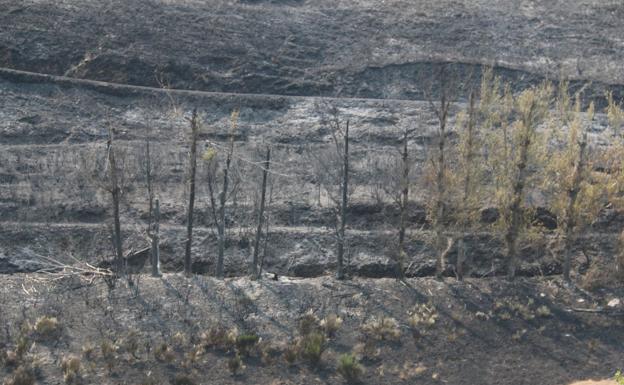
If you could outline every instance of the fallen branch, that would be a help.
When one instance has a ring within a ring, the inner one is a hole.
[[[603,314],[615,316],[624,315],[624,312],[620,311],[613,311],[608,309],[600,308],[593,309],[583,308],[570,308],[565,311],[572,312],[590,313],[595,314]]]

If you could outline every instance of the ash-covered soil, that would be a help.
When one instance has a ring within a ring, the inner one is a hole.
[[[330,278],[249,281],[245,278],[218,280],[201,276],[166,275],[162,278],[138,277],[131,288],[122,280],[111,290],[99,279],[92,284],[74,277],[51,282],[42,275],[4,276],[0,292],[1,314],[0,347],[14,352],[19,335],[31,339],[23,359],[36,364],[39,385],[62,383],[61,361],[71,355],[81,358],[80,375],[84,384],[154,383],[168,384],[181,375],[188,375],[197,384],[337,384],[343,381],[336,371],[338,355],[355,351],[364,369],[362,384],[397,384],[564,385],[580,379],[611,377],[614,369],[622,364],[624,329],[621,306],[609,307],[608,303],[624,294],[613,290],[591,294],[564,287],[559,279],[519,279],[513,283],[498,279],[470,279],[465,282],[410,279],[404,284],[388,279],[338,282]],[[310,365],[305,358],[297,357],[290,365],[285,359],[285,352],[301,334],[298,320],[308,310],[321,320],[332,313],[338,315],[344,322],[335,335],[328,339],[318,365]],[[220,325],[228,331],[232,328],[261,337],[260,343],[242,358],[245,368],[235,377],[228,372],[228,360],[234,356],[234,345],[213,346],[204,334]],[[363,325],[383,317],[395,319],[396,325],[385,340],[366,339]],[[408,313],[424,303],[437,315],[433,325],[413,327]],[[35,326],[42,316],[55,317],[59,325],[48,334]],[[11,366],[0,369],[0,377],[7,376],[15,369]],[[111,344],[114,348],[103,357],[102,344]],[[166,355],[161,354],[163,343],[169,348]],[[367,340],[372,348],[362,350]]]
[[[484,64],[497,66],[518,85],[547,76],[554,78],[562,76],[578,80],[620,85],[624,83],[624,28],[621,21],[624,17],[624,5],[618,0],[547,1],[481,0],[406,1],[402,0],[264,0],[203,1],[139,0],[80,1],[72,0],[1,0],[0,8],[0,66],[37,72],[130,84],[228,92],[414,99],[424,93],[417,74],[441,61],[453,62],[461,72],[468,73]]]
[[[340,119],[351,122],[352,185],[354,189],[348,213],[347,263],[351,274],[369,277],[393,277],[395,270],[393,255],[397,240],[398,211],[384,185],[396,159],[402,131],[407,127],[418,129],[408,146],[413,165],[408,225],[407,276],[427,276],[433,273],[436,253],[425,206],[426,182],[422,175],[424,163],[435,140],[435,117],[427,102],[220,94],[149,89],[42,76],[5,70],[0,72],[3,101],[0,118],[0,272],[33,271],[49,265],[48,258],[69,264],[76,258],[96,264],[112,257],[110,195],[98,174],[104,169],[92,160],[105,155],[109,127],[114,127],[118,149],[124,163],[124,193],[121,208],[125,251],[140,251],[149,245],[145,234],[148,206],[142,159],[146,140],[150,140],[155,165],[154,178],[162,215],[162,260],[165,271],[180,271],[184,249],[187,193],[186,178],[190,110],[197,106],[202,122],[200,151],[227,142],[231,110],[241,109],[235,139],[236,171],[241,177],[239,192],[228,206],[228,239],[225,262],[227,275],[248,274],[260,173],[256,165],[266,144],[272,146],[274,160],[269,208],[269,240],[265,270],[282,275],[306,277],[322,275],[335,269],[335,217],[329,197],[318,186],[319,172],[315,158],[332,151],[331,137],[321,118],[332,105],[339,109]],[[607,209],[598,221],[579,238],[574,268],[582,273],[589,259],[610,265],[623,219],[620,213]],[[216,257],[216,237],[210,213],[204,166],[199,162],[196,214],[196,235],[193,247],[195,273],[213,273]],[[489,203],[484,199],[481,226],[469,242],[471,275],[478,277],[502,273],[503,241],[493,228],[487,211]],[[524,243],[521,254],[520,275],[548,275],[561,273],[561,263],[549,249],[557,219],[544,210],[533,219],[543,228],[543,238]],[[605,115],[598,114],[590,134],[595,145],[609,144]],[[129,263],[140,270],[147,256],[145,252]],[[531,198],[531,204],[537,207],[545,202],[539,196]],[[458,102],[452,110],[456,111],[464,106]]]

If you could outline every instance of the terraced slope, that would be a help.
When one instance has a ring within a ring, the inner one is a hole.
[[[129,165],[123,210],[126,248],[141,249],[146,243],[144,235],[146,212],[145,187],[139,164],[146,140],[150,138],[162,163],[158,177],[164,222],[163,256],[166,269],[178,269],[183,240],[187,120],[191,110],[197,106],[202,120],[202,148],[225,143],[231,110],[240,108],[241,116],[236,138],[237,168],[243,180],[232,214],[227,266],[230,275],[246,271],[258,173],[255,165],[265,144],[273,144],[276,176],[271,205],[271,248],[267,268],[281,274],[318,275],[333,268],[333,215],[327,197],[318,191],[314,157],[331,150],[331,138],[321,119],[332,105],[338,107],[342,119],[351,121],[356,189],[350,213],[350,263],[354,272],[367,276],[389,276],[393,268],[388,256],[395,242],[396,210],[381,192],[383,181],[371,177],[371,170],[391,160],[405,126],[419,130],[409,149],[417,164],[413,177],[417,183],[431,142],[435,117],[423,98],[430,73],[444,63],[454,72],[477,80],[484,64],[490,65],[518,89],[546,78],[571,77],[574,89],[590,82],[588,95],[601,97],[608,88],[620,99],[624,88],[622,6],[618,1],[441,1],[250,1],[82,1],[0,0],[0,111],[0,271],[36,269],[35,261],[48,256],[70,261],[69,254],[94,261],[110,254],[108,199],[91,158],[103,155],[108,128],[112,126]],[[410,275],[429,275],[433,266],[433,256],[421,191],[415,187],[410,215]],[[200,183],[195,272],[212,270],[214,237],[208,212],[206,187]],[[496,237],[484,233],[471,241],[476,261],[474,276],[497,272],[502,245]],[[611,256],[619,219],[607,216],[589,235],[594,254]],[[556,272],[559,267],[542,248],[529,247],[523,251],[523,273]],[[593,133],[599,137],[604,129],[604,116],[600,116]]]
[[[334,268],[334,217],[327,195],[315,184],[320,175],[315,167],[316,158],[331,151],[331,137],[320,119],[330,104],[339,108],[341,119],[351,121],[354,195],[349,212],[349,262],[352,273],[370,277],[393,276],[392,252],[396,241],[397,212],[390,198],[379,185],[386,170],[378,166],[393,161],[405,126],[418,128],[418,133],[410,143],[410,155],[415,160],[413,205],[410,209],[409,275],[431,275],[435,256],[423,201],[422,166],[432,142],[435,119],[426,102],[387,100],[340,99],[170,91],[50,77],[5,70],[0,72],[4,105],[1,111],[2,143],[0,157],[2,231],[0,235],[0,267],[5,271],[33,270],[41,266],[41,260],[50,257],[71,263],[72,257],[83,258],[95,263],[110,256],[110,199],[98,174],[104,169],[93,158],[103,159],[109,126],[114,128],[118,149],[126,167],[125,193],[122,208],[126,250],[139,250],[148,245],[144,233],[147,216],[146,186],[141,161],[148,138],[159,167],[156,176],[163,216],[163,259],[166,270],[179,270],[183,252],[186,191],[186,170],[190,111],[197,106],[202,120],[201,148],[221,148],[228,135],[231,110],[240,108],[239,126],[236,132],[236,174],[241,176],[239,192],[228,209],[230,220],[227,266],[228,274],[246,273],[249,260],[255,215],[255,193],[258,187],[260,151],[268,144],[274,146],[273,185],[270,207],[270,238],[266,269],[283,275],[316,276]],[[215,256],[215,236],[209,211],[204,162],[200,162],[194,270],[199,273],[212,272]],[[487,231],[470,240],[476,276],[497,273],[501,267],[502,240]],[[591,241],[591,254],[611,257],[619,227],[618,217],[606,215],[581,242]],[[542,246],[526,247],[520,274],[555,274],[561,267]],[[602,115],[592,135],[600,138],[604,129]]]

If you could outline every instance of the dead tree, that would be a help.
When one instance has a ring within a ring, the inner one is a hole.
[[[225,154],[225,163],[222,169],[222,184],[221,191],[217,194],[216,187],[218,175],[218,156],[219,152],[217,146],[207,149],[203,156],[203,160],[207,163],[207,183],[210,208],[214,223],[217,230],[218,252],[216,268],[216,276],[220,278],[224,277],[224,259],[226,240],[226,230],[227,224],[226,207],[229,200],[237,191],[240,180],[231,175],[232,164],[234,156],[234,139],[238,121],[239,112],[236,109],[231,115],[228,145]]]
[[[160,265],[160,253],[159,244],[160,236],[159,232],[160,224],[160,209],[159,200],[157,197],[154,202],[153,227],[150,234],[151,242],[151,256],[152,276],[157,277],[161,276]]]
[[[348,204],[348,193],[349,171],[349,121],[347,121],[344,136],[343,164],[342,165],[342,186],[341,190],[342,196],[340,210],[340,227],[338,235],[339,240],[338,245],[337,264],[338,262],[337,273],[337,279],[343,279],[345,275],[344,270],[344,255],[345,241],[346,215]]]
[[[350,183],[350,175],[352,171],[350,167],[349,138],[349,120],[343,125],[340,119],[338,108],[330,106],[328,111],[320,107],[318,109],[321,116],[321,124],[329,129],[334,149],[324,151],[316,149],[308,151],[312,158],[317,181],[325,190],[332,204],[335,220],[333,224],[337,246],[337,266],[336,277],[343,280],[346,276],[345,265],[345,252],[348,246],[346,229],[349,200],[353,187]]]
[[[159,227],[160,211],[158,198],[155,197],[154,175],[156,171],[153,162],[150,142],[148,138],[145,145],[145,152],[143,162],[143,166],[145,174],[148,199],[148,218],[147,235],[150,240],[151,246],[151,257],[152,275],[156,277],[161,276],[160,269],[159,231]]]
[[[189,197],[187,211],[187,232],[184,265],[185,274],[188,276],[192,275],[191,256],[192,238],[193,226],[193,218],[195,198],[195,194],[197,159],[197,143],[199,132],[199,122],[196,109],[194,109],[190,120],[191,130],[189,162]]]
[[[403,140],[403,149],[401,157],[402,163],[401,193],[401,197],[399,201],[400,216],[399,233],[399,243],[397,257],[397,279],[401,280],[404,279],[404,263],[406,254],[405,245],[405,237],[407,221],[407,214],[409,194],[409,175],[410,171],[408,153],[408,131],[405,129]]]
[[[261,193],[256,232],[253,252],[252,269],[253,275],[256,279],[260,279],[259,254],[260,244],[264,220],[266,196],[268,174],[270,167],[271,149],[267,146],[266,156],[262,172],[262,176]]]
[[[113,230],[115,254],[115,264],[117,273],[125,274],[125,264],[123,256],[121,227],[120,218],[120,207],[121,191],[117,164],[115,156],[113,128],[109,127],[109,135],[107,143],[107,158],[109,170],[109,190],[111,194],[113,207]]]

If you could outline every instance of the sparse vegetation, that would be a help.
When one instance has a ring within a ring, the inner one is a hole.
[[[341,327],[343,322],[342,318],[332,312],[320,321],[319,326],[325,331],[326,335],[330,338],[334,336]]]
[[[399,340],[401,333],[398,321],[391,317],[381,316],[372,318],[365,323],[362,327],[362,331],[366,336],[375,340],[384,341],[395,341]]]
[[[248,355],[253,348],[257,345],[260,339],[258,335],[251,333],[244,333],[236,337],[236,348],[239,354],[244,356]]]
[[[319,332],[313,332],[302,337],[300,341],[300,349],[299,353],[301,357],[309,362],[314,365],[318,365],[320,363],[322,355],[326,348],[326,343],[327,343],[325,335]]]
[[[504,365],[521,363],[523,381],[538,383],[545,372],[553,384],[591,373],[605,376],[604,363],[618,362],[624,353],[620,316],[624,308],[624,87],[612,61],[599,68],[586,68],[617,45],[611,33],[620,25],[606,19],[605,28],[576,30],[580,18],[592,24],[603,13],[617,20],[622,10],[611,4],[522,4],[505,20],[529,22],[505,30],[505,46],[517,42],[516,30],[536,29],[526,40],[555,31],[558,44],[566,40],[608,43],[608,49],[581,48],[593,56],[576,63],[555,44],[524,44],[512,53],[496,51],[496,22],[487,19],[494,4],[394,4],[402,12],[396,37],[383,30],[393,15],[382,5],[337,4],[339,19],[350,27],[343,36],[325,20],[323,33],[304,34],[317,17],[334,18],[327,4],[298,0],[242,0],[206,6],[196,15],[189,0],[182,6],[133,4],[135,43],[128,46],[116,7],[129,7],[121,0],[94,8],[67,0],[61,5],[17,5],[0,15],[17,26],[0,35],[0,117],[0,358],[1,385],[120,383],[150,385],[237,382],[278,385],[320,382],[383,384],[430,382],[450,384],[513,384],[518,374]],[[263,17],[276,11],[293,17],[277,31],[265,31],[228,47],[230,36],[250,37],[247,31],[228,27],[246,19],[246,28],[269,25]],[[48,43],[44,29],[51,26],[85,53]],[[20,32],[15,44],[5,41],[28,15],[37,27],[36,36]],[[143,23],[150,18],[165,26],[173,20],[182,33],[189,23],[200,28],[191,36]],[[111,26],[86,12],[66,23],[59,15],[84,8],[115,20]],[[189,42],[198,43],[190,57],[165,58]],[[354,43],[340,60],[331,61],[336,41]],[[470,39],[486,34],[493,47],[475,50]],[[432,15],[444,9],[444,21],[458,24],[442,32]],[[43,64],[45,72],[59,75],[69,67],[65,77],[23,72]],[[73,29],[92,21],[99,36],[81,37],[90,28]],[[159,52],[128,58],[146,47],[159,47]],[[356,46],[363,36],[385,47]],[[155,80],[163,89],[126,86],[123,81],[149,86]],[[441,54],[430,43],[444,40],[449,44]],[[558,85],[549,81],[555,68],[563,73]],[[407,44],[417,32],[423,46]],[[118,84],[84,81],[95,76]],[[618,370],[613,380],[624,385],[624,375]],[[495,68],[482,68],[495,55]],[[215,60],[214,51],[232,49]],[[266,95],[273,88],[289,94]],[[368,18],[369,7],[382,17]],[[469,39],[455,39],[458,30]],[[250,94],[236,95],[238,86]]]
[[[237,352],[234,356],[229,359],[228,360],[227,365],[228,363],[228,368],[232,375],[237,375],[238,373],[243,367],[242,359],[238,353]]]
[[[43,316],[38,318],[35,324],[33,329],[36,334],[37,338],[42,340],[51,339],[58,336],[60,332],[60,324],[56,317]]]
[[[624,385],[624,374],[622,373],[623,372],[619,370],[615,373],[614,378],[614,382],[615,380],[618,385]]]
[[[73,356],[69,356],[62,359],[61,368],[63,372],[64,380],[67,384],[76,384],[80,378],[81,362],[80,358]]]
[[[429,304],[419,304],[412,309],[408,314],[408,323],[412,330],[415,335],[419,335],[425,330],[433,326],[436,322],[438,318],[438,314],[433,305]]]
[[[182,374],[176,376],[173,381],[173,385],[196,385],[196,383],[191,377],[187,375]]]
[[[3,385],[35,385],[35,376],[31,367],[25,366],[19,366],[14,372],[11,377],[7,378],[3,383]]]
[[[364,371],[362,365],[358,361],[355,355],[350,353],[340,355],[338,362],[337,371],[348,383],[357,383]]]

